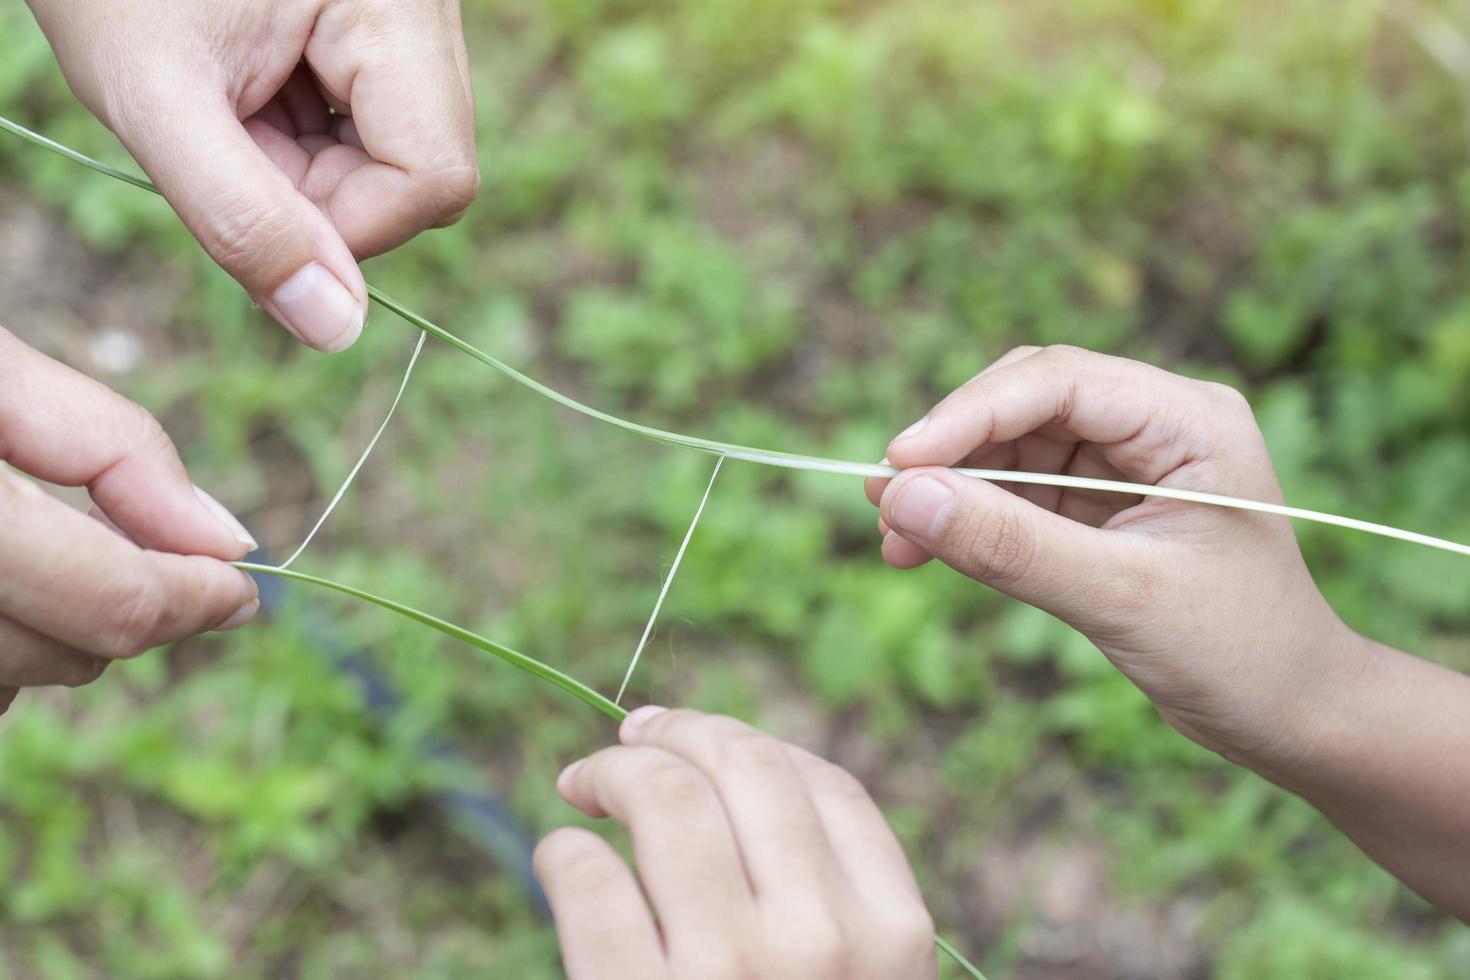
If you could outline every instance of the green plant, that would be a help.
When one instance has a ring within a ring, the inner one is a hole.
[[[745,445],[802,447],[838,459],[876,459],[891,431],[1012,345],[1055,341],[1099,347],[1234,384],[1251,394],[1291,502],[1466,539],[1470,411],[1463,399],[1465,150],[1461,88],[1366,0],[995,2],[467,1],[487,192],[465,220],[368,267],[371,280],[476,345],[613,413]],[[861,774],[901,829],[937,917],[984,954],[987,970],[1169,978],[1206,974],[1247,934],[1258,937],[1245,970],[1264,979],[1343,970],[1335,949],[1260,927],[1278,901],[1309,909],[1347,948],[1361,941],[1451,978],[1470,962],[1462,931],[1393,885],[1309,811],[1182,744],[1073,636],[937,570],[896,577],[872,566],[870,510],[849,481],[814,473],[727,465],[634,686],[792,733]],[[518,671],[486,671],[476,652],[410,622],[309,593],[246,637],[198,642],[113,672],[94,690],[27,701],[0,738],[0,850],[13,854],[7,885],[77,894],[70,911],[25,922],[0,914],[0,971],[59,978],[66,957],[116,976],[159,975],[199,944],[232,950],[227,976],[555,976],[554,941],[506,879],[440,827],[423,800],[450,775],[418,767],[410,747],[427,731],[449,736],[477,753],[452,784],[494,787],[538,830],[567,820],[541,774],[603,735],[602,715],[537,695],[541,681]],[[659,450],[531,398],[432,342],[380,453],[314,548],[311,569],[440,614],[556,664],[599,690],[615,691],[711,460]],[[225,496],[265,542],[294,546],[379,420],[412,339],[378,316],[350,358],[312,359],[266,329],[163,208],[113,181],[78,181],[70,163],[0,143],[5,229],[66,245],[37,267],[26,247],[7,254],[9,326],[85,362],[85,325],[140,329],[149,359],[113,384],[162,415],[200,482]],[[1303,524],[1298,533],[1317,580],[1354,627],[1461,669],[1469,666],[1465,579],[1460,559]],[[284,822],[326,856],[307,866],[254,844],[261,821],[224,806],[206,822],[144,778],[193,758],[222,782],[264,786],[280,770],[342,772],[330,803]],[[52,135],[111,160],[109,138],[73,105],[24,9],[1,13],[0,101]],[[1265,362],[1224,326],[1237,295],[1286,309],[1323,269],[1344,287]],[[387,731],[374,731],[355,686],[321,670],[310,622],[320,618],[394,680],[407,700]],[[593,85],[613,77],[624,102],[654,64],[678,112],[608,121]],[[1047,855],[1062,843],[1095,855],[1080,911],[1035,906],[1060,888]],[[40,869],[29,831],[68,799],[85,814]],[[1110,98],[1148,104],[1163,126],[1144,142],[1111,130]],[[124,854],[162,854],[143,888],[103,887],[105,869]],[[1040,959],[1051,930],[1093,958],[1070,965]],[[261,882],[219,875],[247,854]],[[594,347],[571,335],[578,318],[602,326]],[[163,929],[179,905],[194,909],[192,930]],[[894,631],[904,615],[923,622],[920,644]]]

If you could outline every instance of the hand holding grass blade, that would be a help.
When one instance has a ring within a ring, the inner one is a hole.
[[[198,242],[261,306],[302,342],[329,353],[350,347],[363,329],[368,303],[358,260],[387,251],[428,228],[456,221],[478,192],[473,96],[457,1],[435,0],[275,0],[247,3],[231,0],[132,0],[124,6],[108,0],[28,0],[73,92],[123,143],[156,182]]]
[[[570,765],[556,783],[566,801],[589,817],[613,819],[629,828],[636,861],[631,869],[603,839],[577,827],[552,833],[537,850],[535,865],[555,914],[569,980],[645,980],[696,976],[756,976],[770,980],[841,976],[845,980],[919,980],[937,973],[935,930],[903,850],[880,811],[852,775],[809,753],[730,718],[646,705],[629,715],[620,726],[619,744]]]
[[[1370,641],[1344,625],[1317,589],[1289,524],[1236,510],[1185,506],[1156,496],[1131,498],[1028,485],[1010,494],[997,485],[957,477],[952,465],[1011,466],[1180,486],[1237,488],[1260,500],[1279,500],[1280,492],[1263,437],[1244,398],[1226,387],[1189,380],[1139,363],[1078,350],[1025,348],[1014,351],[948,397],[889,445],[889,457],[905,470],[897,479],[869,481],[869,496],[881,507],[884,557],[898,568],[914,567],[934,556],[984,583],[1055,614],[1088,636],[1182,734],[1310,800],[1385,867],[1439,908],[1470,921],[1470,882],[1461,863],[1470,821],[1470,676]]]

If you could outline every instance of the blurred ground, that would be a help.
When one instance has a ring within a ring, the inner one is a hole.
[[[368,265],[368,278],[467,337],[592,403],[656,424],[788,450],[870,457],[934,398],[1018,342],[1076,342],[1240,384],[1253,396],[1291,501],[1469,539],[1470,295],[1464,287],[1467,176],[1462,92],[1402,29],[1359,0],[955,3],[938,0],[660,3],[467,1],[487,192],[465,223]],[[873,789],[906,841],[938,920],[996,978],[1433,978],[1470,973],[1470,939],[1369,864],[1307,808],[1185,743],[1075,633],[934,568],[902,576],[877,563],[872,510],[843,479],[727,466],[635,685],[635,698],[696,705],[748,717],[851,768]],[[551,790],[559,766],[611,736],[597,718],[494,662],[368,610],[297,589],[273,623],[121,664],[90,690],[27,695],[0,728],[0,974],[21,977],[556,977],[554,942],[516,885],[426,802],[445,785],[494,790],[539,833],[573,819]],[[646,445],[544,405],[454,353],[431,347],[385,443],[303,566],[423,606],[614,690],[707,474],[707,461]],[[411,331],[378,310],[359,349],[329,360],[296,350],[206,261],[160,202],[9,141],[0,143],[0,323],[158,412],[202,485],[227,502],[278,555],[296,544],[381,417],[412,345]],[[1319,529],[1302,534],[1322,586],[1353,625],[1456,666],[1470,666],[1470,577],[1455,560]],[[69,100],[23,12],[0,13],[0,109],[114,161],[119,151]],[[363,648],[406,698],[385,727],[321,651]],[[421,744],[451,737],[471,762],[424,765]]]

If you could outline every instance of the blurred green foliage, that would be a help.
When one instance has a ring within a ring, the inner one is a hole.
[[[466,0],[486,193],[465,221],[370,264],[369,278],[472,340],[601,405],[661,425],[778,448],[860,458],[991,359],[1019,343],[1077,343],[1240,384],[1253,397],[1291,501],[1470,540],[1470,310],[1465,243],[1470,204],[1465,91],[1367,0],[884,0]],[[997,976],[1442,977],[1470,972],[1470,939],[1375,869],[1307,807],[1185,743],[1076,633],[936,568],[900,576],[878,564],[870,509],[851,480],[730,465],[722,476],[633,693],[751,717],[851,766],[872,783],[904,835],[938,917]],[[127,663],[88,691],[22,699],[0,736],[0,975],[56,977],[556,976],[554,941],[515,888],[423,802],[435,787],[494,787],[540,831],[571,819],[550,785],[558,767],[611,737],[602,720],[526,678],[379,613],[299,590],[274,623]],[[454,618],[613,690],[707,473],[708,461],[645,445],[547,406],[464,358],[431,348],[389,437],[306,566]],[[181,284],[152,362],[116,384],[170,424],[197,479],[245,516],[278,552],[295,542],[385,406],[412,336],[380,310],[354,353],[328,360],[297,350],[202,256],[162,203],[14,142],[0,142],[0,174],[115,262]],[[1470,576],[1459,560],[1318,527],[1300,530],[1322,588],[1355,627],[1458,667],[1470,667]],[[1046,973],[1044,914],[976,872],[1036,842],[1081,840],[1102,850],[1109,904],[1178,913],[1166,938],[1198,949],[1173,973],[1142,948]],[[0,14],[0,104],[60,139],[117,160],[120,152],[64,91],[39,32],[12,7]],[[381,726],[319,650],[322,635],[368,650],[405,695],[401,712]],[[470,764],[424,764],[420,744],[441,734],[468,748]]]

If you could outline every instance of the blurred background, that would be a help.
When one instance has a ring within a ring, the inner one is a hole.
[[[1290,501],[1470,541],[1470,267],[1470,5],[1460,0],[463,0],[478,93],[485,194],[464,222],[368,264],[369,279],[472,341],[576,396],[652,424],[779,449],[866,460],[938,397],[1015,344],[1066,341],[1241,385],[1259,413]],[[1403,891],[1303,804],[1187,743],[1076,633],[937,567],[902,575],[880,564],[873,515],[856,480],[730,464],[719,481],[630,696],[738,714],[834,759],[867,781],[903,837],[940,926],[998,978],[1435,978],[1470,974],[1470,935]],[[551,785],[559,767],[613,737],[606,720],[527,676],[382,612],[297,586],[273,595],[270,622],[120,664],[89,690],[25,693],[0,726],[0,975],[20,977],[558,977],[554,939],[520,873],[523,842],[573,819]],[[614,691],[709,472],[709,459],[651,445],[551,406],[466,358],[432,343],[380,450],[301,566],[427,608]],[[161,201],[8,138],[0,139],[0,323],[149,407],[167,424],[197,481],[239,513],[278,560],[299,541],[381,418],[416,335],[381,309],[353,352],[328,359],[297,348],[202,254]],[[1306,525],[1299,533],[1319,583],[1356,628],[1455,667],[1470,668],[1470,566],[1452,556]],[[0,110],[116,164],[126,156],[72,100],[24,7],[0,10]],[[465,818],[462,793],[497,801]]]

